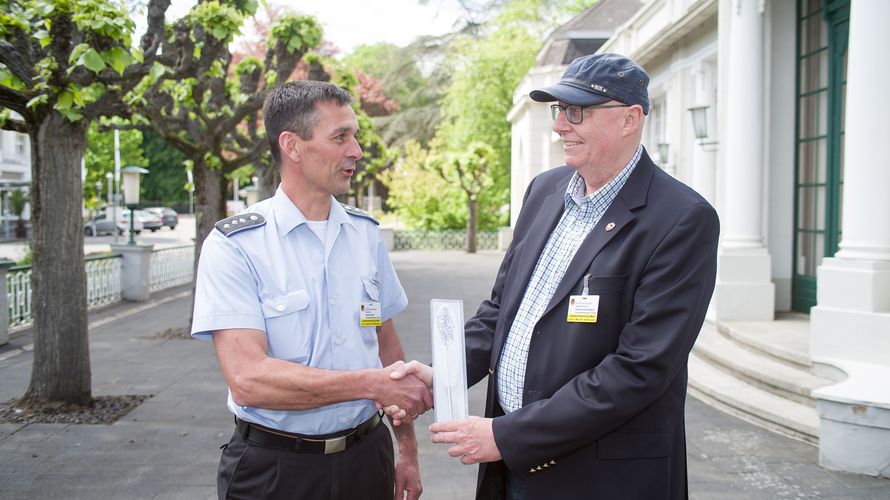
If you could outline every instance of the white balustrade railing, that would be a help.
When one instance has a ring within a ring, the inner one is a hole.
[[[105,255],[86,257],[85,270],[87,281],[87,301],[89,309],[121,301],[122,259],[120,254]],[[191,282],[194,274],[194,245],[181,246],[157,250],[152,253],[150,265],[150,291],[154,292],[175,286]],[[31,266],[17,266],[9,269],[6,276],[6,290],[9,309],[9,330],[17,330],[32,324],[31,282],[32,274]]]
[[[87,257],[85,263],[85,269],[87,281],[87,292],[88,308],[93,308],[121,300],[121,276],[122,260],[119,254]],[[6,287],[9,310],[9,330],[15,330],[28,326],[33,322],[31,297],[32,293],[31,283],[32,271],[31,266],[17,266],[9,269],[6,278]]]
[[[119,254],[113,254],[109,256],[95,257],[86,257],[85,268],[87,280],[87,294],[88,308],[96,307],[121,300],[121,280],[122,260]]]
[[[31,266],[19,266],[10,268],[6,276],[6,286],[9,309],[9,328],[13,329],[28,325],[32,322],[31,307]]]
[[[194,276],[194,256],[195,248],[192,244],[183,246],[167,248],[154,251],[151,258],[150,275],[150,291],[154,292],[175,286],[191,282]]]

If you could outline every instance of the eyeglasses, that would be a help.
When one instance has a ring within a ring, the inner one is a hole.
[[[573,105],[566,105],[552,104],[550,107],[552,119],[555,121],[558,118],[560,111],[564,111],[567,121],[571,124],[580,124],[583,120],[583,109],[610,108],[630,107],[630,105],[624,104],[600,105],[583,106]]]

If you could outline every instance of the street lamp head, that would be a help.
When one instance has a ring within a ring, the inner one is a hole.
[[[668,163],[669,158],[669,154],[670,144],[666,143],[657,143],[657,150],[660,162],[662,166]]]
[[[692,116],[694,136],[700,140],[708,138],[707,113],[708,106],[703,106],[692,107],[688,109]]]
[[[139,203],[140,185],[141,174],[149,174],[148,170],[140,167],[131,165],[121,169],[123,180],[123,192],[125,205],[133,207]]]

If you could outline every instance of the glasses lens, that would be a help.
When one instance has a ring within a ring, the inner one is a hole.
[[[553,104],[550,106],[551,116],[554,121],[558,118],[558,117],[560,110],[560,106],[557,104]]]
[[[569,123],[576,124],[580,124],[582,120],[583,116],[583,110],[580,106],[574,105],[570,105],[565,107],[566,113],[566,117]]]

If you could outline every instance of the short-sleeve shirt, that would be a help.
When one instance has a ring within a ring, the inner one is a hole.
[[[251,329],[266,332],[269,356],[315,368],[331,370],[357,370],[381,367],[375,326],[358,326],[362,302],[380,301],[382,322],[390,319],[407,307],[407,298],[393,267],[376,223],[364,217],[349,214],[333,197],[324,242],[310,229],[305,217],[279,187],[274,196],[251,207],[246,211],[264,216],[265,224],[240,230],[226,235],[215,229],[204,241],[198,268],[192,334],[196,338],[210,340],[214,331],[226,329]],[[272,410],[236,405],[229,390],[228,407],[239,418],[275,429],[309,435],[327,434],[356,426],[371,416],[376,410],[373,402],[368,400],[349,401],[306,410],[288,411]]]

